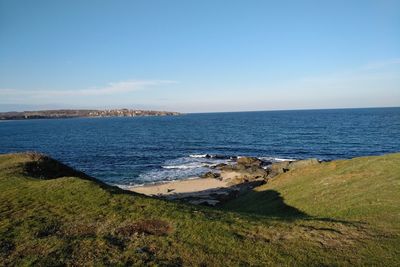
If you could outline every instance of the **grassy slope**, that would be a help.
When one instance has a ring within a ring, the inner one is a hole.
[[[28,154],[0,155],[0,265],[49,265],[78,264],[108,265],[112,264],[209,265],[305,265],[309,266],[318,265],[373,264],[399,265],[400,261],[396,253],[399,247],[399,198],[400,154],[329,163],[282,175],[269,184],[226,205],[223,210],[212,209],[147,198],[105,186],[78,173],[59,171],[57,176],[63,176],[62,172],[82,177],[46,177],[56,179],[40,179],[38,173],[47,171],[48,165],[40,164],[34,168],[27,167],[38,161],[38,157]],[[49,172],[55,172],[52,166]]]
[[[365,240],[360,248],[361,253],[369,254],[371,258],[378,257],[400,263],[400,154],[392,154],[383,156],[357,158],[350,160],[341,160],[323,163],[317,166],[313,165],[280,175],[265,185],[259,187],[245,195],[226,204],[222,209],[247,213],[258,214],[264,216],[272,216],[283,214],[294,217],[309,216],[313,218],[327,218],[361,223],[362,227],[373,239]]]

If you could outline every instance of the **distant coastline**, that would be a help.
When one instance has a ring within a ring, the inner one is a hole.
[[[0,113],[0,120],[17,120],[40,119],[54,119],[77,118],[88,118],[111,117],[131,117],[154,116],[174,116],[181,115],[181,113],[169,111],[140,110],[128,109],[111,109],[97,110],[75,109],[62,109],[58,110],[46,110],[34,111],[12,112],[4,112]]]

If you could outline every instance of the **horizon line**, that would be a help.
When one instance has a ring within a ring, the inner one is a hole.
[[[250,110],[216,111],[194,112],[182,112],[173,110],[165,109],[151,109],[139,108],[141,109],[122,107],[124,108],[65,108],[47,109],[29,110],[19,111],[13,110],[0,112],[0,113],[19,112],[30,112],[49,111],[72,110],[114,110],[127,109],[131,110],[154,111],[177,112],[183,114],[199,114],[222,113],[231,113],[254,112],[268,112],[291,111],[306,111],[329,110],[336,110],[359,109],[373,109],[396,108],[400,108],[400,106],[372,106],[368,107],[343,107],[321,108],[304,108],[282,109],[268,109]]]

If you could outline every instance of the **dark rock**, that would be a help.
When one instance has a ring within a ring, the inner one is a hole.
[[[213,155],[207,154],[206,153],[205,158],[210,159],[210,158],[215,159],[230,159],[233,157],[222,155],[217,155],[219,154]]]
[[[282,173],[289,171],[289,166],[290,162],[289,161],[285,161],[283,162],[279,162],[271,164],[267,169],[269,179],[270,178],[274,177]]]
[[[247,166],[242,164],[238,164],[234,166],[232,166],[234,170],[238,171],[242,171],[246,170],[249,166]]]
[[[264,161],[262,160],[261,166],[263,167],[268,166],[274,163],[270,161]]]
[[[237,159],[237,164],[240,165],[247,167],[254,166],[258,166],[259,168],[262,164],[262,161],[260,159],[253,157],[242,157]]]
[[[235,179],[237,183],[251,182],[257,180],[266,180],[268,177],[268,172],[264,170],[260,170],[256,172],[246,172],[248,171],[241,172],[241,176]]]
[[[317,160],[319,159],[317,159],[313,158],[309,159],[294,161],[286,161],[274,163],[267,167],[268,175],[269,179],[276,176],[282,173],[284,173],[291,170],[301,168],[312,165],[318,164],[321,163]]]
[[[216,179],[221,177],[222,176],[218,173],[208,172],[200,176],[202,178],[212,178]]]
[[[223,171],[237,171],[237,169],[236,165],[231,165],[227,164],[224,166],[219,167],[220,170]]]
[[[210,168],[212,168],[221,170],[221,169],[226,166],[228,165],[224,163],[220,163],[220,164],[215,165]]]

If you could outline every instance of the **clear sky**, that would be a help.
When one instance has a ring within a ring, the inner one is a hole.
[[[173,110],[187,112],[328,108],[386,106],[400,106],[400,1],[379,0],[375,1],[316,1],[196,0],[90,1],[44,1],[0,0],[0,111],[48,108],[103,108],[120,107]]]

